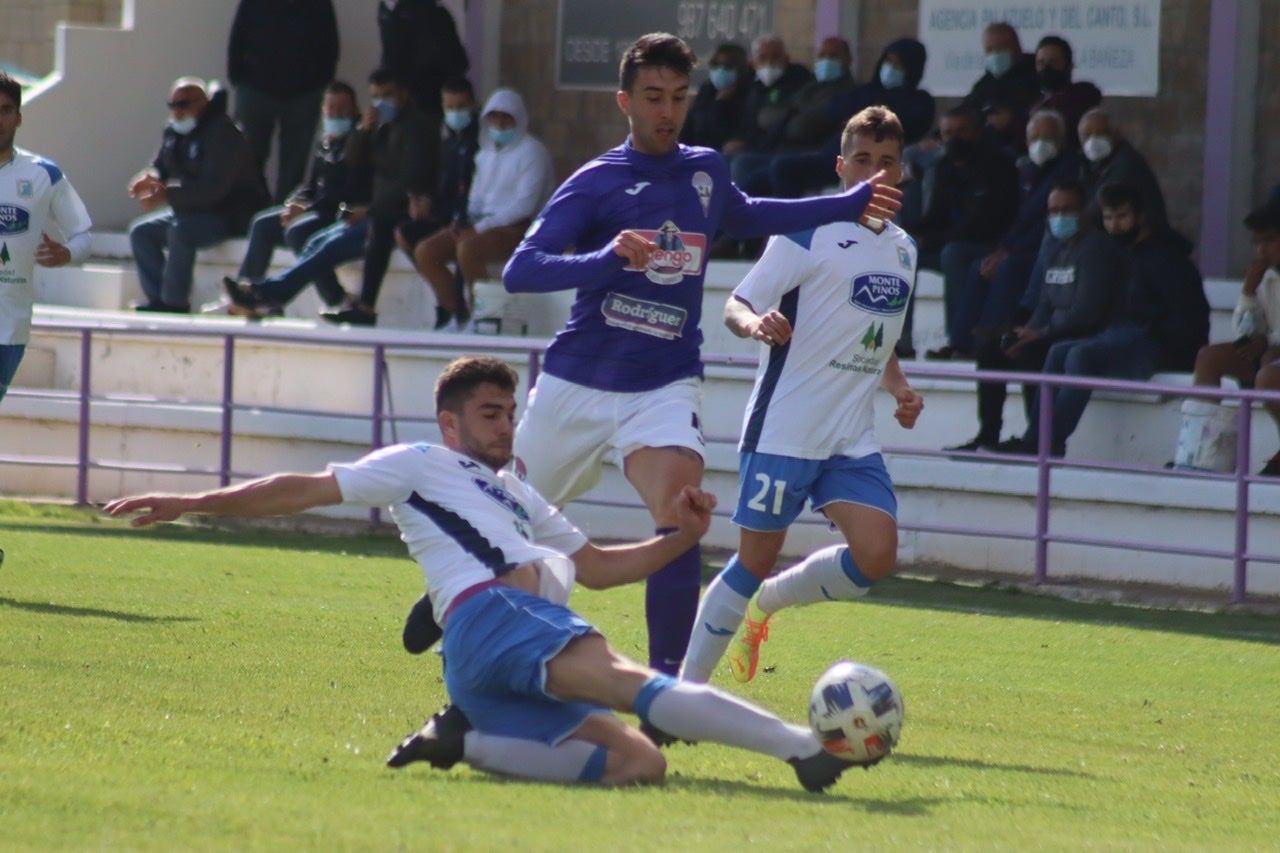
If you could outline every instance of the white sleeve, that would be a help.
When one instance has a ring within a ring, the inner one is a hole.
[[[379,449],[352,463],[331,463],[327,468],[334,474],[343,497],[343,503],[363,506],[380,507],[407,500],[414,490],[415,477],[421,473],[424,458],[429,446],[400,444]]]
[[[52,220],[62,232],[63,242],[71,254],[70,263],[80,263],[88,256],[91,242],[89,232],[92,224],[85,205],[64,174],[61,180],[53,186],[50,210]]]
[[[478,233],[495,228],[515,224],[533,217],[545,202],[544,189],[548,184],[553,167],[549,153],[539,140],[529,137],[523,151],[511,153],[521,155],[519,162],[511,165],[515,170],[514,179],[509,186],[509,191],[502,192],[500,202],[495,205],[493,196],[485,200],[494,208],[488,211],[481,211],[481,217],[472,223]],[[495,157],[491,162],[497,162],[499,158]]]
[[[758,314],[762,314],[778,305],[783,295],[793,289],[803,280],[810,253],[788,237],[780,235],[770,238],[767,246],[760,258],[734,289],[733,295],[745,302]]]

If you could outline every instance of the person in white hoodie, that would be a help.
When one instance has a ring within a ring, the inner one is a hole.
[[[491,94],[482,111],[483,126],[465,213],[448,226],[418,241],[413,253],[416,268],[432,287],[439,307],[454,318],[451,328],[457,328],[469,314],[469,306],[461,304],[450,264],[456,264],[464,283],[468,299],[476,280],[486,277],[489,264],[504,263],[516,249],[533,218],[547,201],[555,185],[551,156],[543,143],[528,132],[528,113],[522,96],[512,89],[497,89]]]

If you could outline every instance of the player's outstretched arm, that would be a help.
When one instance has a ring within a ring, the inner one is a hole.
[[[342,502],[342,495],[336,479],[330,471],[316,474],[276,474],[209,492],[182,494],[156,494],[118,499],[107,504],[103,511],[114,517],[141,511],[131,522],[134,527],[175,520],[188,513],[249,517],[289,515],[320,506],[335,505]]]
[[[790,323],[784,315],[777,311],[770,311],[763,315],[757,314],[750,304],[737,295],[731,295],[726,304],[723,317],[726,325],[737,337],[751,338],[772,346],[780,346],[788,342],[793,331]]]
[[[895,418],[903,428],[913,429],[924,407],[923,397],[911,387],[901,367],[896,354],[891,354],[881,378],[881,386],[893,396],[898,403],[894,414]]]
[[[572,555],[578,582],[590,589],[604,589],[642,580],[661,568],[697,544],[707,531],[716,502],[715,496],[696,487],[685,485],[675,499],[677,528],[675,532],[641,542],[611,546],[598,546],[588,543]]]

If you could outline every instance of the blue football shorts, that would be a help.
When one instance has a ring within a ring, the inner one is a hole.
[[[452,702],[460,708],[477,731],[555,745],[574,733],[590,715],[609,711],[595,704],[559,701],[545,693],[546,664],[575,638],[597,632],[591,624],[567,608],[521,590],[499,585],[470,596],[451,611],[444,627],[445,682]]]
[[[740,454],[739,499],[732,521],[741,527],[759,531],[783,531],[794,522],[808,501],[813,511],[820,511],[828,504],[839,501],[868,506],[881,510],[896,519],[897,504],[891,480],[881,455],[877,453],[861,457],[834,456],[820,461],[764,453],[744,452]]]

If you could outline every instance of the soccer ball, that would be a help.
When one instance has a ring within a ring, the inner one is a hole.
[[[817,681],[811,693],[809,712],[810,727],[826,751],[851,763],[869,766],[885,758],[897,743],[901,733],[905,711],[901,694],[890,678],[875,668],[857,662],[841,661],[830,667]]]

